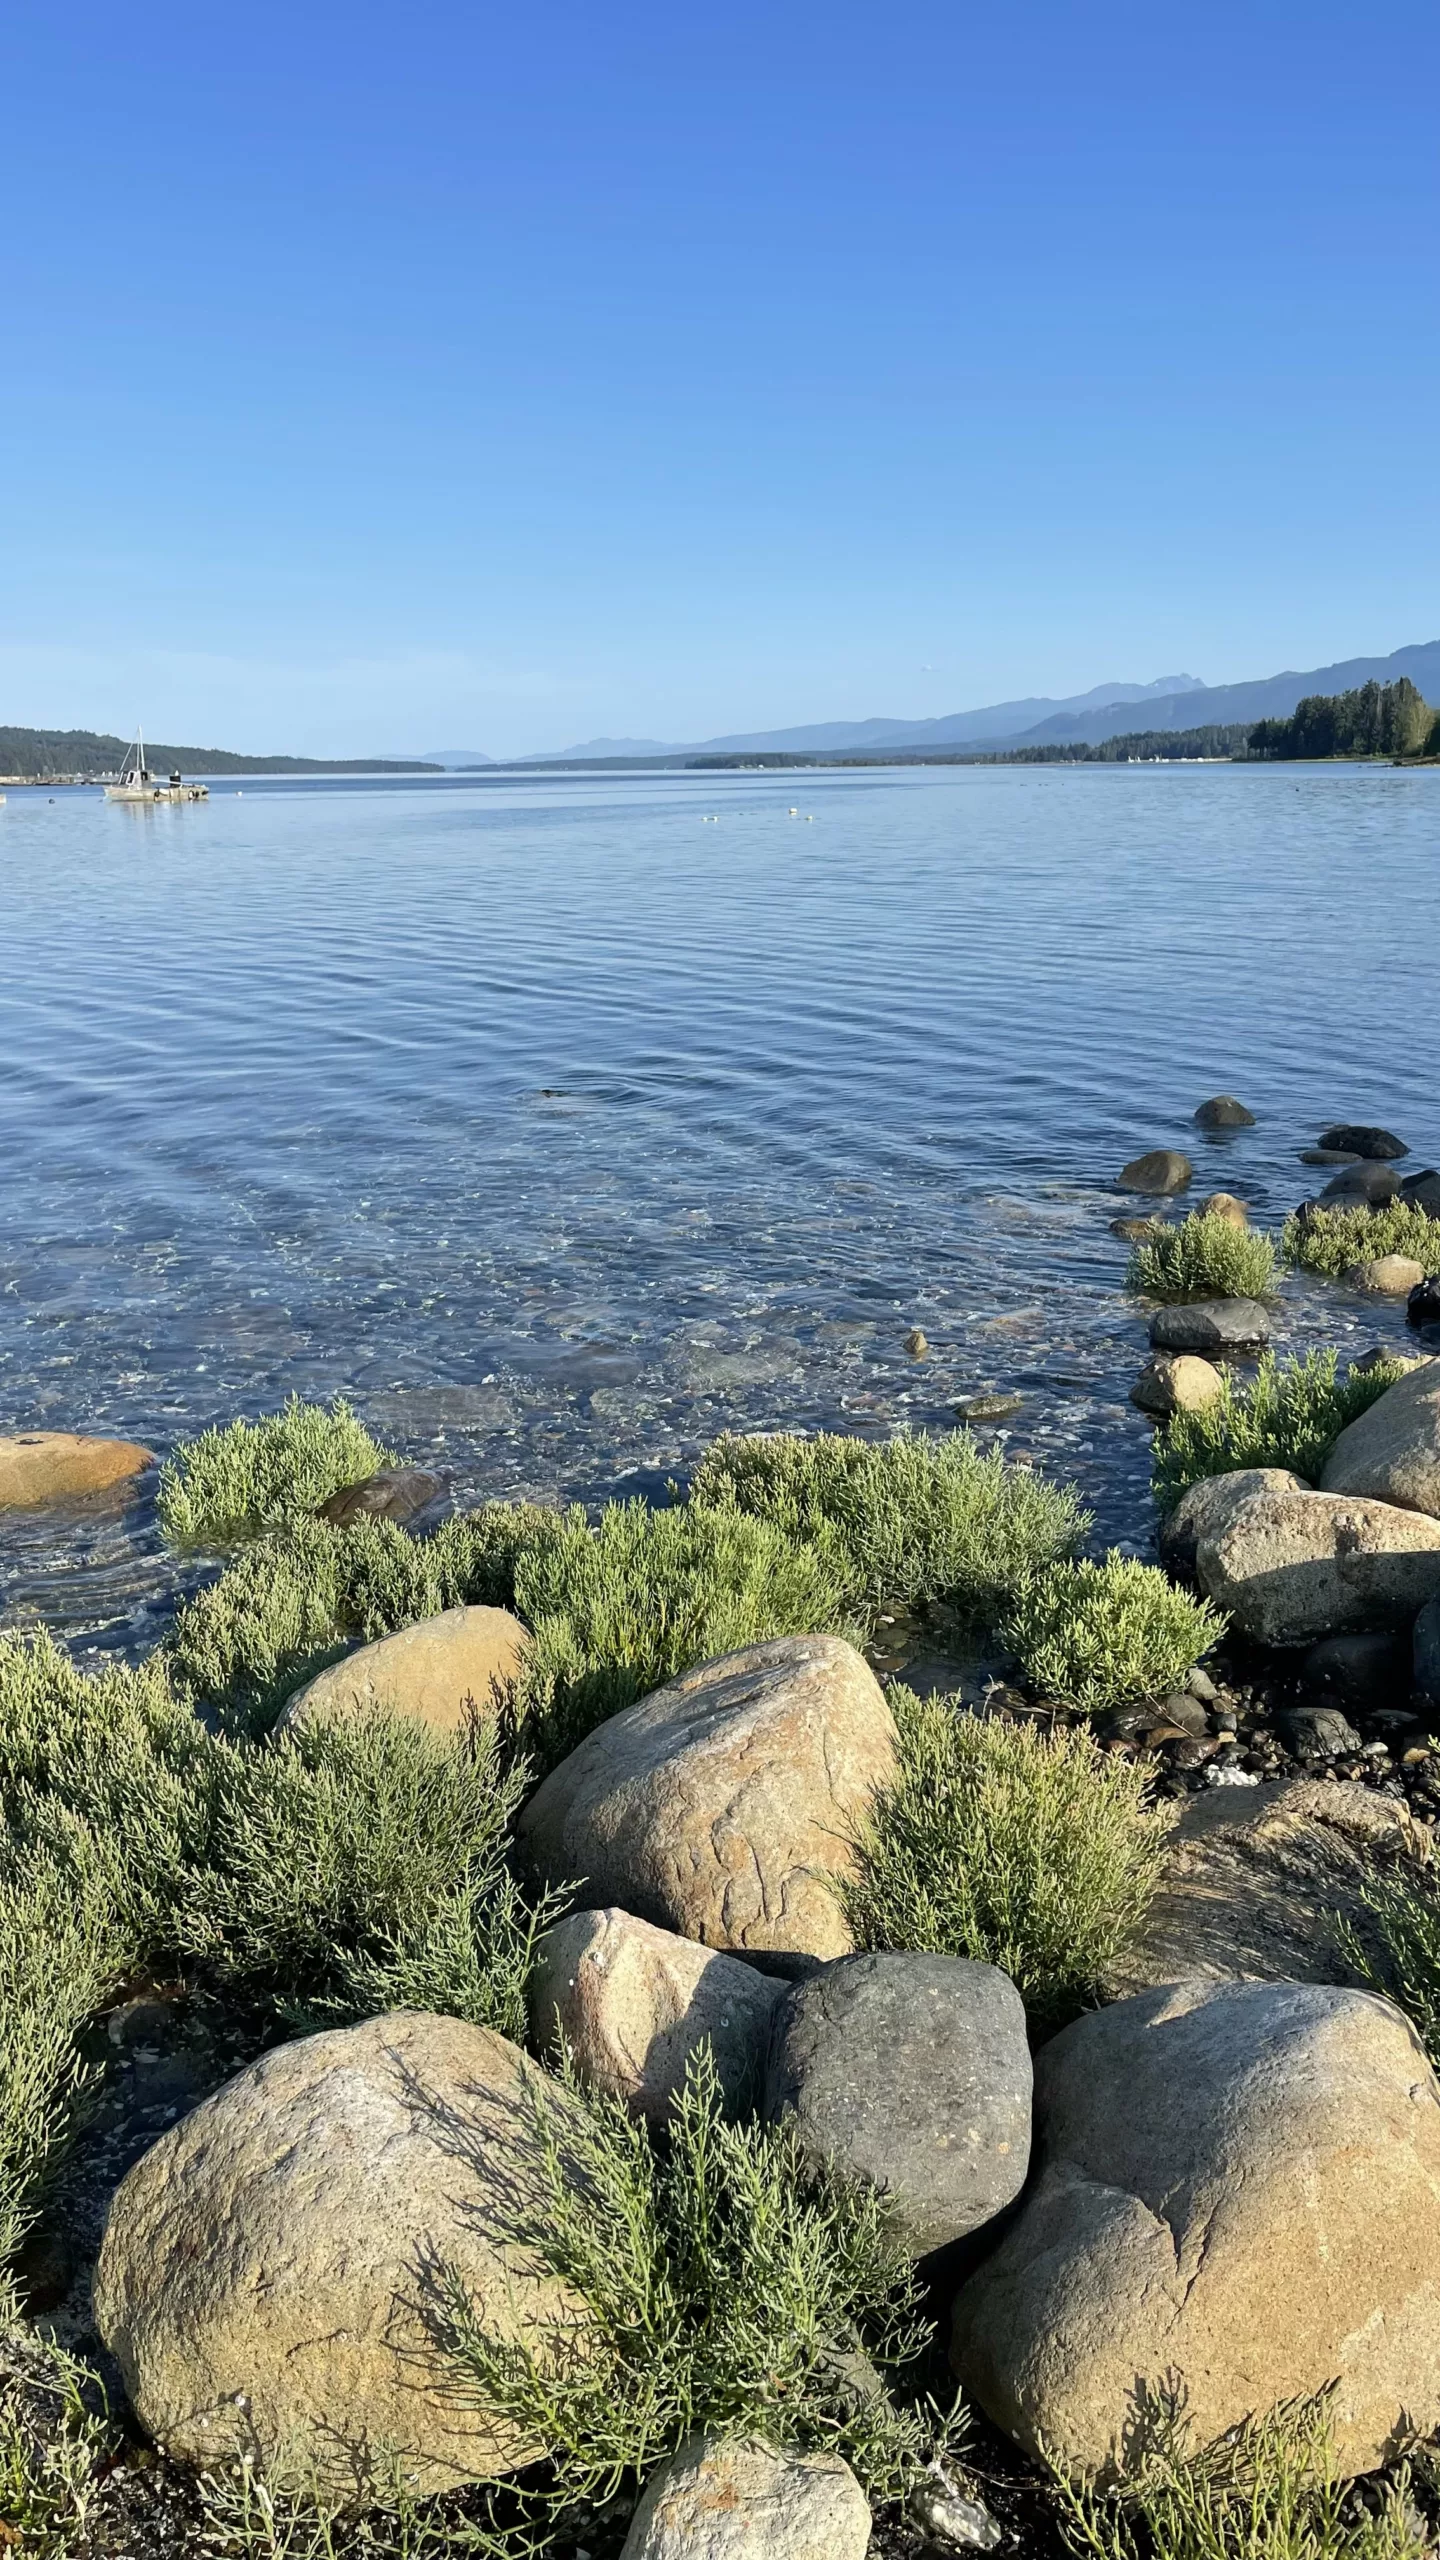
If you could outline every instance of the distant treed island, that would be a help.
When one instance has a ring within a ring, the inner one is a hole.
[[[86,730],[53,731],[20,727],[0,727],[0,778],[9,781],[100,780],[118,774],[134,742]],[[145,751],[148,767],[155,772],[179,770],[188,775],[394,773],[441,770],[434,766],[380,759],[318,760],[287,756],[248,756],[225,751],[148,742]]]

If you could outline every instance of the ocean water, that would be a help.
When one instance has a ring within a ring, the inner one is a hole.
[[[445,1471],[459,1499],[658,1491],[723,1427],[946,1428],[966,1394],[1017,1391],[1005,1445],[1083,1486],[1104,1542],[1148,1546],[1148,1428],[1126,1399],[1146,1345],[1109,1220],[1133,1206],[1112,1188],[1122,1162],[1154,1144],[1187,1147],[1202,1191],[1224,1186],[1273,1223],[1321,1180],[1296,1159],[1331,1117],[1381,1119],[1409,1139],[1415,1165],[1440,1160],[1440,773],[1373,768],[1086,767],[214,786],[207,805],[134,812],[86,791],[10,791],[0,823],[0,1425],[123,1432],[162,1450],[209,1422],[343,1393],[399,1453]],[[82,1648],[149,1644],[183,1583],[144,1500],[67,1513],[0,1515],[0,1624],[49,1623]],[[1278,1338],[1357,1349],[1404,1331],[1400,1313],[1337,1288],[1287,1280]],[[1190,1126],[1197,1102],[1233,1090],[1259,1115],[1256,1129],[1207,1139]],[[902,1346],[918,1324],[933,1348],[918,1362]]]

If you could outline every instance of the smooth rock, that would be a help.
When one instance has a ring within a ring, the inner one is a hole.
[[[1403,1179],[1400,1185],[1399,1197],[1411,1205],[1419,1207],[1432,1219],[1440,1219],[1440,1172],[1431,1167]]]
[[[1321,1203],[1335,1205],[1358,1204],[1376,1207],[1387,1205],[1397,1195],[1398,1179],[1390,1167],[1362,1162],[1341,1170],[1324,1186],[1320,1195]]]
[[[1298,1476],[1281,1469],[1247,1469],[1198,1480],[1187,1489],[1171,1512],[1161,1521],[1158,1540],[1161,1560],[1172,1576],[1193,1581],[1200,1537],[1218,1533],[1255,1493],[1293,1493],[1310,1490]]]
[[[1118,1178],[1117,1188],[1155,1196],[1169,1195],[1183,1190],[1193,1178],[1193,1164],[1180,1152],[1160,1149],[1151,1151],[1133,1160],[1124,1167]]]
[[[362,1518],[388,1518],[401,1524],[413,1518],[439,1498],[445,1489],[444,1478],[424,1470],[409,1468],[387,1468],[339,1489],[318,1506],[318,1516],[342,1527]]]
[[[1156,1311],[1149,1324],[1149,1338],[1153,1349],[1206,1355],[1250,1350],[1269,1344],[1271,1318],[1261,1302],[1244,1298],[1223,1298],[1162,1307]]]
[[[1298,1778],[1213,1791],[1183,1799],[1170,1834],[1162,1883],[1132,1938],[1112,1964],[1105,1985],[1108,1997],[1121,1997],[1188,1977],[1291,1979],[1361,1985],[1336,1929],[1342,1920],[1377,1961],[1384,1953],[1374,1915],[1363,1896],[1385,1866],[1421,1867],[1431,1858],[1429,1837],[1402,1802],[1365,1788]]]
[[[1440,1360],[1429,1360],[1409,1371],[1338,1435],[1319,1479],[1322,1492],[1357,1495],[1431,1515],[1440,1515]]]
[[[853,1869],[855,1832],[875,1794],[896,1772],[894,1725],[877,1680],[856,1650],[837,1637],[818,1635],[772,1639],[697,1667],[599,1726],[544,1780],[518,1818],[520,1847],[542,1881],[580,1883],[596,1903],[618,1903],[658,1926],[732,1952],[832,1958],[850,1953],[853,1942],[832,1882]]]
[[[613,1908],[572,1913],[541,1938],[527,1996],[533,2042],[542,2053],[560,2036],[586,2083],[622,2100],[638,2118],[663,2124],[685,2079],[688,2061],[702,2041],[709,2043],[727,2107],[737,2114],[753,2109],[761,2093],[772,2012],[786,1985],[751,1966]]]
[[[1029,2161],[1032,2074],[1023,2004],[1010,1977],[988,1964],[942,1955],[869,1952],[829,1966],[791,1990],[774,2016],[763,2110],[770,2121],[789,2119],[812,2160],[834,2159],[847,2175],[884,2189],[894,2225],[910,2255],[922,2257],[992,2220],[1021,2191]]]
[[[1361,1124],[1337,1124],[1324,1131],[1318,1143],[1323,1149],[1340,1150],[1365,1159],[1382,1161],[1402,1157],[1410,1151],[1404,1142],[1382,1128]]]
[[[966,1423],[993,1422],[1008,1418],[1022,1409],[1024,1400],[1020,1395],[1002,1392],[978,1394],[958,1401],[954,1408],[957,1418]]]
[[[1431,1276],[1411,1292],[1407,1302],[1407,1323],[1418,1329],[1440,1322],[1440,1276]]]
[[[1145,1365],[1130,1392],[1130,1400],[1142,1410],[1166,1418],[1177,1412],[1198,1412],[1224,1393],[1224,1378],[1218,1367],[1194,1355],[1155,1353]]]
[[[1301,1150],[1299,1156],[1301,1162],[1310,1166],[1355,1164],[1363,1160],[1353,1151],[1315,1147]]]
[[[139,1443],[60,1432],[35,1432],[0,1437],[0,1509],[40,1507],[46,1503],[105,1491],[135,1477],[156,1463],[154,1453]]]
[[[521,1622],[503,1609],[475,1606],[454,1608],[420,1620],[356,1650],[315,1677],[287,1701],[275,1729],[280,1733],[322,1718],[368,1715],[387,1708],[446,1736],[462,1733],[473,1714],[490,1715],[507,1699],[521,1671],[531,1638]]]
[[[1199,1204],[1198,1214],[1219,1219],[1238,1228],[1246,1228],[1249,1224],[1249,1212],[1247,1204],[1234,1195],[1221,1191],[1208,1196]]]
[[[1413,1633],[1413,1667],[1414,1687],[1428,1700],[1440,1705],[1440,1599],[1430,1601],[1418,1614]]]
[[[786,2453],[762,2443],[694,2436],[649,2480],[640,2498],[620,2560],[866,2560],[873,2524],[868,2500],[848,2465],[834,2455]]]
[[[311,2473],[328,2493],[360,2501],[393,2447],[412,2486],[422,2494],[505,2474],[539,2457],[545,2447],[468,2401],[433,2331],[437,2306],[430,2268],[453,2265],[493,2334],[518,2340],[543,2325],[566,2321],[576,2351],[585,2307],[514,2235],[544,2210],[533,2109],[547,2112],[563,2147],[570,2108],[559,2089],[503,2037],[455,2018],[398,2012],[280,2046],[247,2068],[163,2135],[124,2177],[110,2206],[95,2281],[95,2317],[143,2426],[177,2456],[208,2468],[252,2446],[272,2476]]]
[[[1349,1270],[1346,1276],[1351,1285],[1380,1294],[1407,1296],[1425,1277],[1422,1266],[1409,1257],[1396,1253],[1357,1262]]]
[[[1297,1758],[1337,1758],[1361,1748],[1361,1737],[1341,1709],[1322,1705],[1300,1705],[1281,1710],[1276,1722],[1281,1738],[1288,1750]]]
[[[1052,2040],[1037,2057],[1036,2092],[1041,2171],[1011,2229],[956,2302],[953,2354],[962,2383],[1015,2439],[1068,2468],[1101,2477],[1122,2461],[1137,2390],[1174,2382],[1195,2440],[1203,2444],[1255,2411],[1335,2385],[1335,2437],[1342,2468],[1363,2471],[1384,2461],[1407,2424],[1425,2436],[1440,2418],[1440,2094],[1416,2033],[1387,2003],[1354,1990],[1305,1983],[1194,1981],[1160,1988],[1087,2015]]]
[[[1232,1095],[1219,1095],[1204,1102],[1195,1110],[1194,1119],[1197,1125],[1208,1130],[1252,1126],[1256,1125],[1256,1116]]]
[[[1301,1665],[1301,1679],[1307,1694],[1318,1705],[1338,1709],[1342,1714],[1367,1713],[1390,1702],[1408,1686],[1409,1650],[1404,1634],[1391,1631],[1325,1637],[1308,1650]]]
[[[1388,1503],[1322,1491],[1289,1493],[1257,1490],[1225,1519],[1198,1536],[1195,1571],[1200,1587],[1245,1635],[1279,1648],[1311,1643],[1323,1635],[1381,1629],[1406,1623],[1440,1587],[1440,1522]]]

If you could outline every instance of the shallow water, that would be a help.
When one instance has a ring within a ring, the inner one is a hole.
[[[1002,1387],[1024,1396],[1006,1442],[1083,1485],[1102,1540],[1148,1541],[1148,1428],[1125,1400],[1145,1344],[1109,1219],[1135,1206],[1109,1188],[1124,1159],[1153,1144],[1187,1147],[1202,1190],[1225,1186],[1273,1221],[1321,1181],[1295,1160],[1329,1117],[1381,1119],[1409,1138],[1415,1164],[1440,1158],[1433,1033],[1440,973],[1440,773],[1372,768],[1091,768],[216,786],[208,805],[150,812],[108,807],[96,791],[12,791],[0,818],[0,1427],[121,1431],[161,1450],[210,1421],[343,1392],[397,1451],[446,1470],[460,1498],[655,1488],[725,1426],[946,1427],[957,1396]],[[45,1619],[78,1641],[133,1647],[152,1641],[178,1583],[146,1504],[0,1518],[0,1619]],[[1337,1288],[1287,1281],[1280,1338],[1359,1347],[1404,1331],[1400,1313]],[[1260,1115],[1257,1129],[1206,1140],[1189,1125],[1195,1104],[1232,1089]],[[902,1346],[916,1323],[933,1347],[919,1363]]]

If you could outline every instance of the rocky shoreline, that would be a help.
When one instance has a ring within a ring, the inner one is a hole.
[[[1150,1351],[1134,1399],[1155,1423],[1160,1565],[1085,1558],[1079,1505],[974,1442],[722,1441],[671,1507],[620,1506],[596,1523],[516,1504],[446,1520],[443,1482],[380,1447],[342,1407],[209,1434],[166,1461],[159,1509],[174,1548],[221,1561],[150,1661],[91,1680],[38,1640],[0,1641],[0,1778],[21,1893],[1,1918],[15,2117],[0,2174],[16,2290],[7,2355],[21,2541],[59,2463],[54,2550],[272,2549],[278,2497],[290,2548],[722,2559],[761,2546],[790,2560],[1084,2545],[1087,2501],[1115,2482],[1166,2560],[1147,2499],[1218,2441],[1245,2467],[1276,2407],[1309,2445],[1306,2496],[1356,2476],[1339,2548],[1402,2560],[1430,2546],[1424,2444],[1440,2427],[1440,1901],[1433,1882],[1440,1748],[1440,1175],[1400,1175],[1393,1132],[1336,1123],[1301,1153],[1330,1176],[1285,1228],[1286,1255],[1406,1302],[1414,1354],[1337,1365],[1268,1360],[1274,1248],[1227,1192],[1183,1220],[1119,1220]],[[141,1445],[52,1432],[0,1440],[0,1506],[124,1499],[155,1464]],[[55,1948],[44,1983],[33,1931],[78,1857],[72,1893],[114,1952]],[[1183,1206],[1191,1160],[1161,1148],[1126,1165],[1121,1187]],[[1196,1111],[1203,1131],[1252,1124],[1233,1095]],[[73,2062],[48,2016],[72,1966]]]

